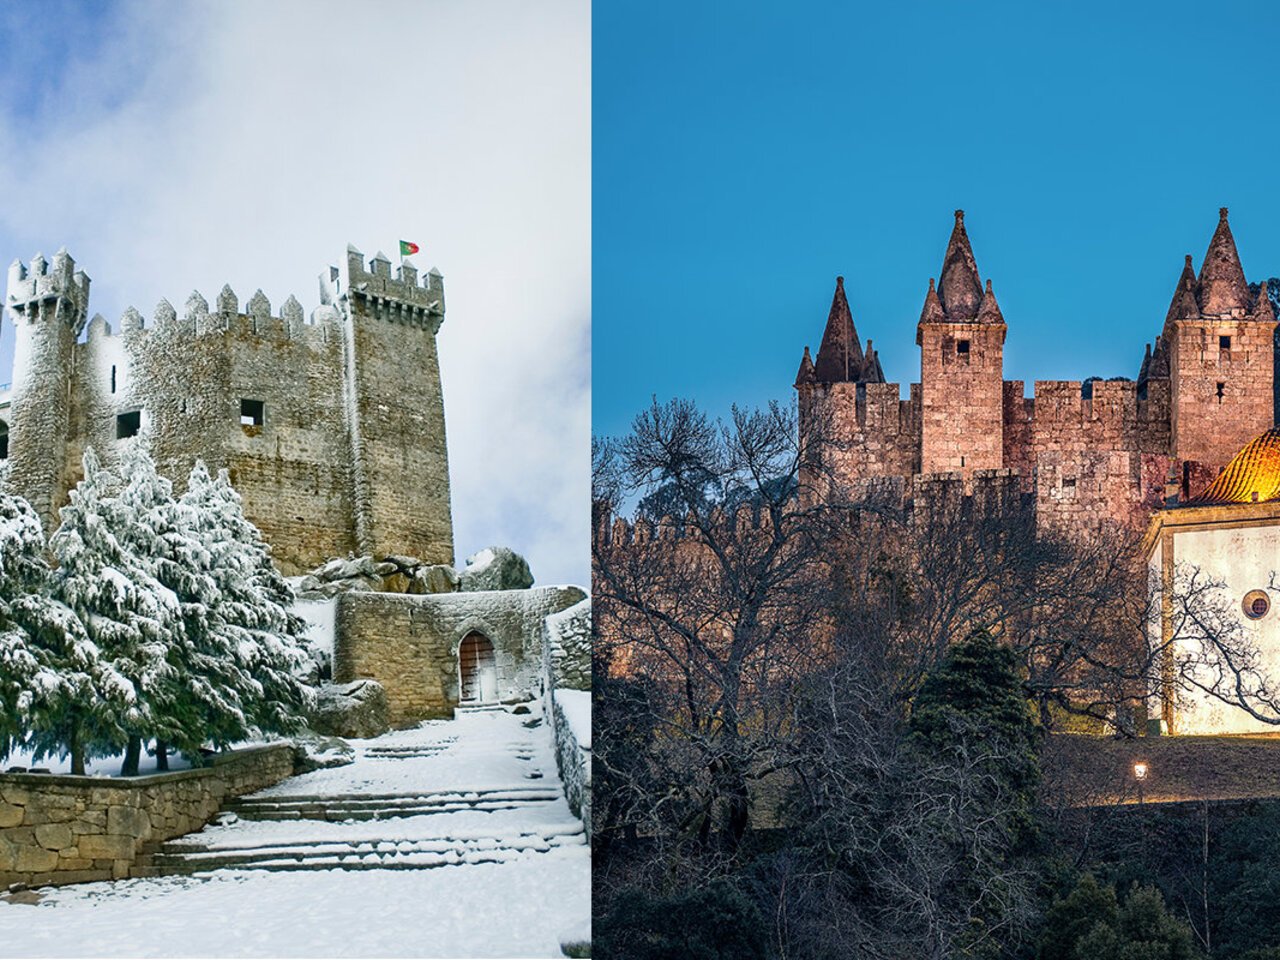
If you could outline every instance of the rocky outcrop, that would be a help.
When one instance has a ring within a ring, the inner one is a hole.
[[[412,594],[450,593],[459,590],[459,575],[451,566],[444,564],[428,564],[417,558],[401,555],[387,555],[380,558],[351,556],[331,560],[301,578],[297,584],[299,596],[308,599],[328,598],[345,592],[382,592]]]
[[[320,736],[312,734],[298,737],[294,739],[294,761],[295,773],[300,774],[320,769],[326,769],[348,765],[354,761],[355,751],[348,743],[340,738]]]
[[[464,592],[528,589],[533,586],[534,578],[525,559],[507,547],[487,547],[466,560],[466,565],[460,572],[460,589]]]
[[[320,736],[345,738],[369,738],[379,736],[389,730],[389,706],[384,688],[376,680],[363,679],[343,684],[327,684],[319,688],[315,706],[308,718],[310,728]]]

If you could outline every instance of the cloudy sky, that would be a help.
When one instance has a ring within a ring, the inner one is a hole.
[[[539,583],[588,582],[588,447],[590,424],[590,6],[585,0],[531,3],[497,0],[382,2],[97,3],[64,1],[0,6],[0,256],[6,263],[65,245],[93,280],[91,308],[114,324],[130,303],[149,315],[161,296],[180,306],[194,288],[211,300],[228,281],[244,302],[260,286],[275,306],[294,292],[308,311],[317,306],[316,276],[352,243],[370,256],[380,248],[394,258],[400,237],[420,243],[419,269],[438,266],[445,278],[449,310],[440,335],[458,560],[490,544],[507,544],[527,556]],[[6,316],[0,342],[0,381],[11,367],[12,327]]]

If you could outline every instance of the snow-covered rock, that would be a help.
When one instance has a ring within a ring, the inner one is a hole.
[[[416,557],[401,555],[336,558],[325,563],[295,581],[295,588],[300,598],[307,600],[319,600],[350,592],[379,592],[411,594],[452,593],[459,589],[459,574],[448,564],[429,564]]]
[[[320,769],[328,769],[348,765],[355,760],[355,749],[342,738],[305,735],[294,739],[294,760],[296,773],[301,774]]]
[[[315,708],[308,718],[311,729],[324,736],[348,738],[369,738],[381,735],[389,729],[389,706],[384,688],[375,680],[364,679],[344,684],[326,684],[319,688]]]
[[[532,587],[534,578],[525,559],[507,547],[488,547],[469,557],[460,573],[460,587],[463,592],[475,592],[501,590],[520,590]]]

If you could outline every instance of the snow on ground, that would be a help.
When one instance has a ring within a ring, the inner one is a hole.
[[[560,957],[560,943],[585,938],[590,922],[590,850],[563,798],[547,724],[525,726],[541,719],[538,704],[530,715],[485,711],[353,743],[358,753],[354,764],[295,777],[243,800],[252,809],[306,805],[323,796],[333,805],[377,802],[439,804],[444,812],[375,821],[251,820],[224,814],[218,822],[165,847],[195,861],[247,849],[269,858],[277,847],[313,858],[334,846],[373,842],[384,864],[457,863],[428,869],[300,870],[275,872],[231,866],[196,874],[47,889],[37,905],[0,901],[0,954],[7,956],[131,956]],[[422,850],[463,849],[464,857],[423,857]],[[505,807],[500,800],[532,796],[539,798]],[[497,849],[503,862],[482,862]]]
[[[70,774],[70,755],[51,756],[36,760],[30,751],[17,750],[7,756],[0,764],[0,770],[6,771],[16,767],[44,769],[53,774]],[[123,763],[123,753],[109,757],[85,759],[86,776],[118,777]],[[157,772],[155,756],[144,750],[141,755],[139,765],[139,776],[147,776]],[[190,762],[179,753],[171,752],[168,759],[170,772],[190,768]]]
[[[592,745],[591,728],[591,692],[557,688],[554,692],[554,696],[562,711],[578,744],[589,751]]]

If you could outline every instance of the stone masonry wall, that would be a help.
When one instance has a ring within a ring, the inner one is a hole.
[[[153,844],[197,830],[214,816],[226,799],[262,789],[293,774],[293,745],[285,743],[244,749],[215,758],[209,767],[128,779],[60,775],[0,774],[0,888],[17,881],[32,886],[126,878],[144,844]]]
[[[994,323],[947,323],[920,323],[921,361],[921,472],[926,473],[958,471],[968,479],[975,469],[999,469],[1004,467],[1003,431],[1004,411],[1002,349],[1006,325]]]
[[[494,647],[500,700],[528,697],[539,693],[544,619],[584,599],[584,591],[571,585],[517,590],[418,595],[352,592],[341,594],[337,600],[334,681],[341,684],[364,678],[376,679],[386,689],[393,726],[403,726],[425,719],[451,716],[459,701],[458,650],[462,640],[472,631],[486,637]]]
[[[1274,352],[1274,323],[1242,319],[1210,319],[1170,321],[1173,329],[1171,367],[1173,452],[1179,459],[1197,461],[1216,469],[1223,467],[1246,443],[1275,424],[1273,380]],[[1221,337],[1230,337],[1230,348],[1221,347]]]

